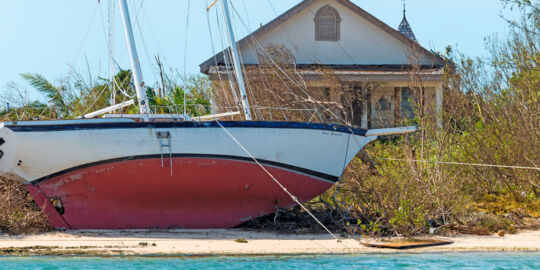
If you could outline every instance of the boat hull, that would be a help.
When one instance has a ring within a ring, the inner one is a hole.
[[[209,228],[226,228],[238,225],[255,217],[275,212],[278,207],[290,207],[295,203],[256,163],[243,160],[203,157],[173,157],[172,162],[167,158],[162,162],[161,158],[145,158],[112,162],[76,169],[40,182],[26,185],[37,202],[45,211],[53,227],[71,229],[151,229],[188,228],[200,229]],[[293,194],[301,201],[308,201],[330,188],[333,182],[287,168],[265,165],[268,170]]]
[[[347,165],[366,144],[374,140],[377,136],[365,136],[366,131],[342,126],[295,122],[253,122],[249,121],[209,122],[136,122],[129,119],[80,120],[0,123],[0,152],[0,175],[17,179],[26,184],[38,205],[43,208],[53,227],[71,229],[141,229],[164,228],[229,228],[252,218],[274,212],[277,208],[295,205],[290,197],[254,160],[265,166],[273,176],[301,201],[307,201],[321,194],[339,179]]]

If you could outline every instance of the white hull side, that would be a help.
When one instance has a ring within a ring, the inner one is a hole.
[[[18,132],[14,132],[8,127],[0,127],[0,134],[7,142],[0,147],[5,156],[0,159],[0,173],[28,183],[71,168],[97,162],[120,158],[151,155],[159,155],[163,152],[166,158],[169,152],[168,147],[160,148],[160,143],[156,132],[169,132],[171,137],[172,154],[249,157],[226,133],[223,129],[214,127],[139,128],[126,128],[69,130]],[[364,146],[376,138],[324,130],[291,128],[259,128],[227,127],[227,129],[255,158],[305,169],[340,178],[345,167]]]

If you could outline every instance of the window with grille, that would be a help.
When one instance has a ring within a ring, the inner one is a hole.
[[[411,100],[414,98],[411,89],[407,87],[405,87],[401,89],[401,115],[403,119],[413,119],[414,117],[414,106],[413,102],[415,101]]]
[[[329,5],[327,5],[318,10],[315,19],[316,41],[338,41],[340,38],[340,25],[341,19],[337,10]]]

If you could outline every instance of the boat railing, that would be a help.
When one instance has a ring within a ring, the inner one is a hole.
[[[171,114],[175,114],[179,116],[184,115],[189,115],[191,119],[205,121],[209,119],[215,119],[218,117],[223,120],[242,120],[241,107],[235,106],[218,106],[207,104],[186,104],[184,110],[184,105],[154,105],[150,106],[150,109],[153,114],[162,114],[166,113]],[[266,106],[252,105],[253,114],[252,115],[253,120],[278,121],[293,121],[316,122],[325,122],[340,123],[337,121],[332,121],[326,117],[317,109],[303,108],[285,108]]]
[[[132,114],[128,108],[123,108],[112,106],[110,110],[104,109],[96,112],[105,111],[101,114],[87,113],[84,118],[77,115],[69,115],[75,113],[66,112],[55,106],[23,106],[21,107],[12,107],[0,108],[0,121],[44,120],[86,118],[94,118],[109,114],[122,115],[127,115]],[[183,105],[150,105],[150,114],[163,114],[176,115],[178,119],[186,119],[185,115],[195,120],[199,119],[203,120],[209,118],[209,116],[216,115],[225,119],[240,120],[242,116],[238,112],[242,110],[237,106],[219,106],[208,104],[194,103]],[[254,119],[258,120],[279,121],[297,121],[322,122],[325,120],[317,109],[291,108],[284,108],[253,105],[252,109],[254,112]]]

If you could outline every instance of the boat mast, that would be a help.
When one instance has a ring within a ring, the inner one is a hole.
[[[129,12],[127,4],[127,0],[119,0],[119,4],[122,18],[127,46],[128,51],[130,59],[133,77],[138,100],[139,104],[139,108],[140,112],[143,116],[144,121],[148,121],[150,111],[147,98],[146,91],[139,60],[136,48]]]
[[[228,4],[228,0],[223,0],[223,4],[225,16],[228,32],[233,61],[238,86],[242,97],[241,100],[242,106],[244,111],[245,119],[249,121],[252,120],[249,103],[247,96],[247,93],[245,84],[240,63],[237,45],[235,38],[233,29],[230,17],[230,14]],[[230,89],[233,91],[235,89]]]

